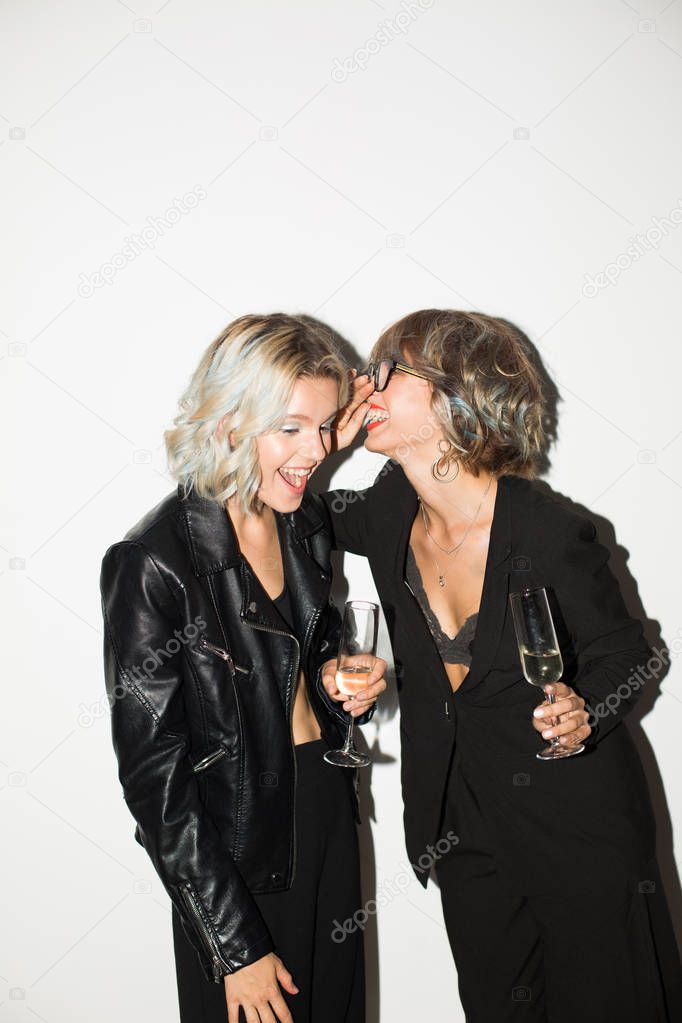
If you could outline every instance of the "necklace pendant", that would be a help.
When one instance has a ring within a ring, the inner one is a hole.
[[[443,574],[440,574],[438,578],[438,582],[440,587],[444,587],[445,585],[445,578]]]

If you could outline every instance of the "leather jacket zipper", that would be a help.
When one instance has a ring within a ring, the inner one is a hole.
[[[294,792],[291,821],[291,829],[293,849],[292,864],[292,883],[295,876],[297,856],[296,829],[295,825],[296,813],[297,767],[297,763],[293,737],[293,695],[290,690],[287,695],[290,704],[288,716],[290,735],[294,782]],[[292,633],[256,623],[248,622],[251,627],[272,633],[289,637],[295,641],[297,650],[295,668],[292,674],[293,683],[294,687],[298,680],[299,666],[301,658],[301,650],[298,638]]]
[[[207,755],[203,758],[193,765],[193,771],[198,772],[203,770],[227,754],[227,750],[223,747]]]
[[[247,675],[249,674],[249,670],[235,662],[228,651],[212,643],[202,636],[199,641],[199,646],[204,649],[208,649],[227,662],[232,673],[236,672]]]
[[[197,906],[190,882],[185,882],[179,886],[179,890],[190,912],[197,923],[200,931],[208,946],[212,962],[214,980],[218,982],[223,975],[223,971],[227,973],[232,972],[220,954]]]
[[[207,649],[218,655],[227,662],[230,669],[234,675],[235,665],[230,653],[222,648],[217,646],[206,639],[206,637],[202,635],[199,640],[199,646]]]
[[[296,814],[297,765],[293,736],[293,699],[291,699],[289,710],[289,720],[294,780],[294,796],[291,819],[293,848],[292,865],[292,884],[295,876],[297,857],[296,830],[295,822]],[[250,622],[252,627],[273,633],[290,637],[296,642],[297,652],[295,669],[292,674],[293,684],[296,685],[298,681],[299,667],[301,659],[301,648],[298,638],[292,633],[277,629],[272,627]],[[314,630],[322,609],[318,608],[311,619],[304,638],[303,649],[303,657],[307,651],[308,640]]]
[[[291,688],[287,695],[290,703],[288,717],[294,784],[294,794],[291,819],[291,830],[293,849],[291,882],[295,876],[297,858],[296,823],[297,764],[293,734],[293,702]],[[301,660],[301,646],[298,639],[293,633],[255,622],[247,622],[253,628],[284,636],[294,640],[297,649],[295,668],[292,676],[294,687],[298,681],[299,667]],[[203,636],[199,640],[200,645],[214,652],[228,662],[234,676],[235,668],[239,670],[228,652],[213,644]],[[306,634],[303,653],[305,654],[308,640],[320,615],[322,609],[318,608],[311,619]]]

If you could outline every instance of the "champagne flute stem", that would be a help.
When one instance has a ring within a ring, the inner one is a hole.
[[[343,748],[343,753],[349,753],[354,749],[353,738],[354,717],[349,712],[346,735]],[[352,700],[352,697],[348,698]]]
[[[555,749],[557,748],[561,748],[560,737],[555,735],[550,741],[550,746]],[[556,702],[556,696],[551,692],[546,694],[548,703],[552,704]],[[553,728],[559,721],[556,717],[551,717],[551,724]]]

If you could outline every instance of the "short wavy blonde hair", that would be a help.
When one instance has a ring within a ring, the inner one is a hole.
[[[182,484],[186,495],[193,487],[200,496],[222,502],[236,494],[244,513],[260,512],[263,506],[257,495],[261,480],[256,439],[259,435],[279,429],[284,421],[295,383],[299,377],[323,377],[337,380],[341,407],[349,397],[349,370],[340,356],[329,330],[312,318],[276,313],[264,315],[247,314],[232,321],[205,351],[180,401],[181,410],[173,421],[175,427],[164,432],[170,474]],[[231,450],[228,436],[234,431],[236,443]],[[224,418],[223,429],[217,429]]]
[[[513,474],[532,479],[537,476],[546,444],[545,418],[547,411],[547,398],[540,374],[533,363],[528,343],[513,325],[502,319],[476,312],[428,309],[409,314],[386,329],[374,345],[371,356],[373,362],[386,358],[402,360],[409,353],[413,366],[433,383],[431,407],[453,449],[451,460],[456,460],[476,477],[482,469],[496,475]]]

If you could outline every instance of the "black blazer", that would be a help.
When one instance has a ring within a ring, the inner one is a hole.
[[[454,694],[423,614],[405,579],[405,560],[411,526],[418,509],[417,494],[397,461],[387,460],[373,485],[358,492],[337,490],[321,495],[328,511],[334,547],[368,557],[392,642],[400,706],[401,770],[406,846],[415,874],[426,888],[429,874],[418,863],[438,837],[448,772],[454,752],[495,835],[501,877],[517,893],[550,892],[570,874],[572,889],[593,887],[619,877],[639,877],[654,852],[654,820],[644,773],[629,732],[620,723],[638,697],[642,684],[631,673],[653,656],[639,622],[628,614],[617,582],[608,565],[609,551],[596,540],[592,520],[560,504],[555,493],[515,474],[499,477],[482,595],[469,674]],[[547,586],[565,665],[564,680],[588,701],[598,723],[584,753],[557,762],[540,762],[534,755],[546,742],[532,727],[532,712],[543,696],[523,678],[507,594],[528,585]]]

